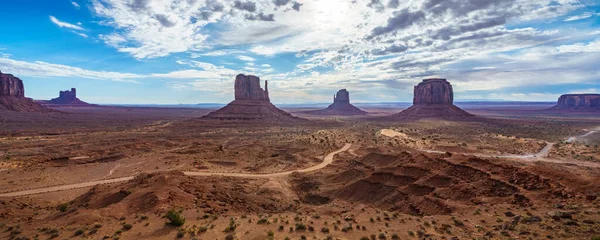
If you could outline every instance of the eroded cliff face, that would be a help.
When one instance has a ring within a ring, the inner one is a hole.
[[[414,87],[414,94],[413,103],[414,105],[425,104],[453,104],[453,90],[451,84],[445,79],[426,79]]]
[[[557,110],[561,110],[584,111],[600,111],[600,94],[566,94],[561,96],[558,100],[557,105],[550,109]]]
[[[349,96],[349,92],[345,89],[340,89],[334,96],[334,103],[350,103]]]
[[[1,72],[0,73],[0,96],[23,98],[25,97],[24,92],[24,88],[23,81],[20,79],[10,74],[5,74]]]
[[[260,85],[260,78],[252,75],[247,75],[240,74],[236,76],[234,88],[235,96],[235,100],[265,101],[270,101],[268,90],[268,84],[265,80],[265,90],[262,89]]]
[[[51,110],[42,106],[31,99],[25,97],[24,90],[24,85],[22,80],[10,74],[5,74],[0,72],[0,110],[5,111],[32,112],[50,112]]]

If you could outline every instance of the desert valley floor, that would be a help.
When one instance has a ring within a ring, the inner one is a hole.
[[[468,111],[478,116],[463,120],[395,120],[378,117],[400,112],[394,108],[361,108],[370,114],[362,117],[312,116],[302,114],[306,109],[285,109],[293,114],[311,120],[303,123],[280,124],[216,121],[199,118],[214,109],[118,107],[61,107],[57,112],[37,113],[2,112],[0,116],[0,239],[357,239],[589,239],[600,234],[600,119],[597,114],[567,114],[549,113],[517,106],[491,109],[481,106]]]

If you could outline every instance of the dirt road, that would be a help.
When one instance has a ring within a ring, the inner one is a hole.
[[[222,173],[200,172],[184,172],[185,175],[192,176],[221,176],[233,177],[256,178],[270,178],[286,176],[291,174],[295,172],[301,173],[315,171],[321,169],[332,163],[335,155],[341,152],[347,151],[351,146],[351,144],[346,144],[344,147],[336,151],[330,153],[324,157],[322,162],[319,164],[309,168],[298,170],[266,174],[239,173]]]
[[[540,152],[532,154],[519,155],[513,154],[507,154],[501,155],[478,153],[461,153],[459,152],[454,154],[461,154],[474,156],[478,157],[489,158],[502,158],[510,160],[515,160],[525,162],[546,162],[562,164],[567,164],[580,166],[587,167],[600,168],[600,163],[590,162],[575,160],[568,160],[554,159],[548,158],[548,154],[552,148],[555,143],[548,143]],[[420,149],[419,151],[431,153],[437,153],[442,154],[446,151],[441,151],[424,149]],[[389,137],[396,136],[393,132],[396,130],[389,129],[385,129],[385,135]],[[586,136],[595,132],[597,130],[594,130],[582,136]]]
[[[273,178],[286,176],[298,171],[299,173],[315,171],[323,168],[332,163],[335,155],[348,150],[351,146],[351,144],[345,144],[345,146],[340,149],[330,153],[325,156],[320,164],[304,169],[276,173],[264,174],[240,173],[222,173],[200,172],[184,172],[185,175],[190,176],[225,176],[230,177],[253,178]],[[128,181],[134,178],[135,176],[126,177],[95,181],[73,184],[34,189],[0,194],[0,197],[13,197],[29,195],[52,192],[81,188],[90,187],[101,184],[107,184]]]

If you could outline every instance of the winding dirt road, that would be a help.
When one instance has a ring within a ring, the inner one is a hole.
[[[490,158],[501,158],[525,162],[547,162],[551,163],[564,164],[575,165],[585,167],[600,168],[600,163],[590,162],[575,160],[565,160],[548,158],[548,155],[555,143],[547,143],[545,147],[538,153],[521,155],[511,154],[505,154],[501,155],[478,153],[461,153],[459,152],[454,154],[461,154],[479,157]],[[399,136],[393,132],[396,130],[388,129],[384,129],[387,131],[382,131],[381,134],[390,137]],[[419,151],[431,153],[443,154],[447,152],[443,151],[431,150],[424,149],[420,149]],[[581,136],[587,136],[596,132],[598,130],[593,130],[588,133]],[[397,132],[399,134],[403,134],[398,132]]]
[[[340,149],[330,153],[325,156],[320,164],[304,169],[275,173],[263,174],[241,173],[223,173],[201,172],[195,172],[187,171],[183,173],[188,176],[224,176],[229,177],[252,178],[273,178],[287,176],[295,172],[301,173],[315,171],[323,168],[332,163],[336,154],[346,151],[352,146],[348,143]],[[0,197],[14,197],[37,194],[60,191],[89,187],[101,184],[106,184],[122,182],[132,180],[135,176],[110,179],[95,181],[73,184],[34,189],[12,192],[0,194]]]

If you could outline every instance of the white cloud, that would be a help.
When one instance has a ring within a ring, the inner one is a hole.
[[[236,58],[243,61],[247,61],[252,62],[250,61],[254,61],[257,59],[248,56],[240,55],[241,56],[237,56]]]
[[[52,22],[58,26],[62,28],[68,28],[76,30],[85,30],[85,29],[79,26],[65,22],[63,22],[59,20],[55,17],[50,15],[49,17]]]
[[[586,12],[579,15],[576,15],[569,17],[564,20],[566,22],[575,21],[589,18],[595,15],[597,15],[591,12]]]
[[[71,3],[75,8],[79,9],[80,7],[80,6],[77,2],[73,1],[71,1]]]
[[[0,68],[4,72],[13,74],[17,76],[36,77],[70,77],[105,80],[136,83],[136,79],[142,78],[144,76],[136,74],[102,71],[93,71],[70,66],[58,64],[53,64],[41,61],[29,62],[21,61],[5,58],[0,58]]]
[[[235,54],[239,53],[243,53],[243,51],[239,50],[218,50],[214,51],[201,53],[191,53],[190,56],[192,58],[198,58],[204,56],[212,56],[210,57],[219,56],[223,56]]]
[[[82,37],[87,38],[88,38],[88,35],[83,33],[79,33],[74,31],[72,32]]]

